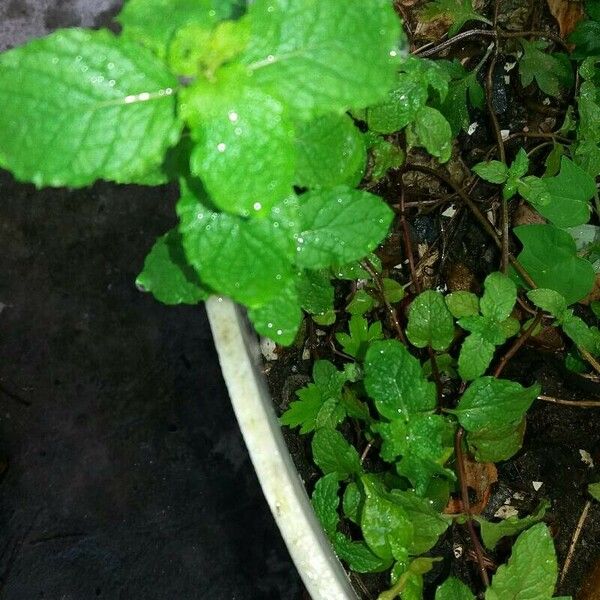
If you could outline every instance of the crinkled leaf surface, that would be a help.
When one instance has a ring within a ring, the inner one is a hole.
[[[372,552],[368,545],[364,542],[360,541],[353,541],[348,538],[341,532],[337,532],[333,541],[334,549],[339,558],[347,563],[351,570],[361,573],[381,572],[389,568],[392,563],[392,559],[383,559]]]
[[[450,125],[446,119],[439,110],[428,106],[423,106],[417,113],[413,122],[407,132],[407,139],[410,145],[414,147],[424,147],[428,153],[437,158],[443,163],[448,161],[451,155],[453,137]]]
[[[526,420],[524,419],[516,425],[512,424],[484,428],[473,432],[469,432],[467,438],[468,444],[471,451],[479,462],[498,462],[507,460],[516,454],[522,446],[526,427]]]
[[[554,97],[559,97],[562,88],[567,88],[573,83],[573,75],[568,58],[563,54],[543,52],[549,44],[544,41],[528,41],[522,38],[520,42],[525,52],[519,61],[520,78],[523,86],[528,86],[534,79],[543,92]]]
[[[556,583],[558,570],[556,556],[552,539],[547,526],[542,523],[538,523],[520,535],[513,547],[512,553],[507,564],[499,567],[493,578],[491,587],[487,589],[484,600],[547,600],[552,597]]]
[[[365,386],[370,397],[374,399],[378,411],[385,417],[391,420],[397,419],[402,416],[406,417],[413,413],[428,411],[434,409],[436,404],[436,395],[435,384],[426,380],[419,361],[409,353],[407,349],[399,342],[395,340],[375,341],[367,352],[365,360]]]
[[[476,164],[473,168],[473,170],[478,176],[487,181],[496,184],[502,184],[508,179],[508,168],[506,164],[500,161],[494,160],[491,161],[483,162]]]
[[[456,409],[449,411],[456,415],[463,428],[468,431],[476,431],[520,422],[528,409],[540,393],[540,385],[536,384],[528,388],[524,388],[517,382],[486,376],[473,381],[463,395]]]
[[[246,216],[267,213],[274,204],[291,193],[295,167],[294,128],[283,105],[276,99],[254,86],[254,82],[238,69],[228,69],[214,82],[199,80],[182,95],[182,114],[190,126],[196,145],[191,158],[191,168],[193,173],[201,178],[215,204],[222,210]]]
[[[175,229],[157,240],[146,258],[143,269],[136,281],[137,285],[147,291],[151,292],[156,299],[168,305],[179,304],[196,304],[206,299],[210,292],[201,283],[196,272],[188,264],[182,247],[181,236]]]
[[[461,347],[458,362],[460,377],[465,381],[473,380],[482,375],[488,368],[493,358],[496,348],[496,344],[487,337],[484,332],[474,331],[465,338]]]
[[[381,322],[376,321],[370,325],[366,319],[359,315],[352,315],[349,324],[349,333],[341,332],[336,334],[337,341],[342,345],[344,352],[360,360],[363,359],[371,342],[381,339],[383,336]]]
[[[307,270],[301,272],[296,280],[296,288],[301,305],[303,309],[312,314],[322,314],[333,309],[334,297],[334,290],[329,277],[325,271]]]
[[[366,149],[363,136],[348,115],[334,115],[322,116],[298,126],[296,139],[297,159],[295,181],[296,185],[309,188],[330,187],[341,185],[356,186],[360,181],[364,171],[366,159]]]
[[[180,232],[188,261],[198,272],[202,280],[214,290],[252,308],[257,308],[273,299],[293,278],[292,260],[294,252],[293,239],[285,219],[274,220],[270,218],[248,219],[223,213],[215,213],[189,190],[185,190],[176,210],[181,218]]]
[[[432,20],[441,17],[451,20],[452,24],[448,32],[448,36],[451,37],[458,33],[465,23],[472,20],[482,21],[491,25],[490,21],[474,10],[472,0],[435,0],[427,4],[420,14],[422,19],[427,20]]]
[[[334,537],[339,521],[338,509],[339,503],[339,481],[334,473],[330,473],[317,481],[311,498],[313,507],[325,531],[330,538]]]
[[[430,346],[434,349],[440,351],[446,350],[452,342],[454,337],[454,321],[451,314],[441,293],[432,290],[428,290],[418,295],[410,306],[408,322],[406,333],[408,338],[412,344],[420,348]]]
[[[459,319],[466,316],[473,316],[479,314],[479,298],[473,293],[461,290],[448,294],[445,298],[446,303],[451,313],[455,318]]]
[[[503,274],[498,271],[487,276],[484,282],[484,293],[480,302],[480,307],[482,315],[497,322],[505,321],[510,315],[515,305],[517,297],[517,291],[516,286],[513,281]]]
[[[217,14],[214,7],[226,3],[209,0],[128,0],[117,19],[123,28],[123,35],[127,36],[146,45],[158,55],[164,58],[167,53],[168,46],[175,32],[182,27],[191,23],[196,23],[209,29],[217,21]]]
[[[340,479],[344,479],[353,473],[360,473],[361,469],[360,460],[358,453],[355,448],[348,443],[339,431],[327,427],[319,429],[315,433],[312,442],[312,449],[314,462],[325,474],[334,473]]]
[[[523,267],[528,271],[538,287],[553,289],[564,296],[568,304],[572,304],[586,296],[592,288],[595,277],[594,269],[589,262],[577,256],[575,243],[568,233],[552,225],[538,224],[516,226],[513,231],[522,243],[524,247],[518,258]]]
[[[299,208],[299,233],[296,238],[296,261],[299,266],[315,269],[346,263],[362,258],[377,247],[387,233],[393,218],[393,212],[380,198],[367,192],[340,187],[329,190],[321,190],[307,193],[301,197]]]
[[[350,108],[359,108],[376,103],[383,98],[393,84],[400,31],[399,21],[388,0],[372,0],[367,11],[360,0],[353,0],[342,3],[336,0],[258,0],[250,7],[249,14],[252,24],[251,41],[242,61],[253,71],[255,85],[270,91],[294,109],[296,114],[302,118],[308,118],[329,112],[342,112]]]
[[[91,31],[69,28],[2,54],[0,60],[0,165],[13,172],[17,179],[32,182],[39,186],[83,187],[99,179],[127,183],[159,168],[168,148],[178,141],[181,127],[176,117],[174,88],[178,85],[177,81],[150,51],[106,31]]]

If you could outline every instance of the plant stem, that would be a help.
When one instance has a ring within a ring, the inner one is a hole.
[[[582,511],[572,538],[568,553],[561,571],[559,584],[560,583],[561,585],[566,576],[570,567],[577,543],[581,533],[591,505],[591,500],[587,500]]]
[[[541,321],[543,316],[540,311],[528,328],[517,339],[511,347],[502,358],[493,374],[494,377],[499,377],[507,364],[518,351],[531,336],[538,325]]]
[[[545,395],[541,395],[536,398],[540,400],[551,403],[556,404],[580,408],[585,408],[600,409],[600,401],[581,401],[567,400]]]
[[[467,517],[467,525],[471,541],[476,555],[479,573],[485,588],[489,587],[490,583],[485,563],[484,551],[481,544],[473,523],[466,478],[466,472],[462,447],[462,443],[465,431],[462,427],[459,427],[456,433],[455,440],[455,451],[462,503],[464,511]]]

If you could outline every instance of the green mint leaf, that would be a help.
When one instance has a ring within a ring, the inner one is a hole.
[[[567,304],[565,299],[562,295],[555,291],[550,289],[542,289],[538,288],[527,293],[528,298],[539,308],[549,313],[560,321],[567,310]]]
[[[588,492],[595,500],[600,501],[600,483],[594,483],[588,485]]]
[[[298,126],[296,142],[297,158],[295,184],[301,187],[312,188],[329,188],[341,185],[356,186],[362,178],[366,161],[366,149],[363,136],[347,114],[341,115],[325,115]]]
[[[373,0],[367,12],[360,3],[343,4],[335,0],[322,0],[317,3],[307,0],[256,0],[249,9],[252,31],[251,40],[242,61],[252,70],[255,85],[270,91],[292,108],[300,118],[305,119],[331,112],[341,112],[350,108],[360,108],[379,102],[392,86],[396,67],[397,45],[401,35],[399,21],[388,0]]]
[[[419,497],[414,492],[406,491],[394,490],[390,493],[405,509],[414,528],[413,538],[408,547],[409,554],[413,556],[417,556],[426,552],[433,548],[438,541],[440,536],[446,531],[451,521],[445,518],[432,508],[428,499]]]
[[[296,289],[293,281],[290,281],[287,286],[281,288],[279,294],[264,304],[248,311],[248,316],[254,327],[259,334],[269,338],[280,345],[290,345],[294,342],[302,321],[302,313]]]
[[[500,566],[493,578],[491,587],[487,589],[484,600],[505,600],[509,598],[516,600],[547,600],[552,597],[556,583],[558,573],[556,556],[551,535],[546,525],[541,522],[520,534],[513,548],[511,556],[507,564]]]
[[[217,19],[217,15],[212,0],[128,0],[116,20],[123,26],[123,35],[145,45],[162,58],[166,57],[168,46],[177,30],[191,23],[202,26],[208,30],[213,26]]]
[[[209,290],[203,287],[196,272],[187,263],[181,242],[181,238],[176,230],[172,230],[157,240],[146,258],[143,270],[137,278],[136,285],[146,291],[151,292],[156,299],[167,305],[182,304],[196,304],[206,299],[209,295]]]
[[[575,29],[568,38],[569,43],[574,44],[575,48],[572,54],[573,58],[580,59],[592,56],[596,56],[600,55],[600,22],[593,20],[581,20]]]
[[[435,89],[441,98],[445,97],[448,91],[449,75],[433,61],[408,57],[402,60],[396,84],[389,93],[386,101],[368,108],[366,112],[366,118],[370,131],[385,134],[390,134],[401,130],[415,119],[420,109],[425,106],[429,96],[429,88]]]
[[[383,441],[380,453],[383,460],[392,463],[401,457],[397,467],[399,474],[406,476],[413,485],[418,494],[424,493],[433,477],[440,475],[453,479],[453,472],[445,470],[444,465],[452,453],[454,428],[447,419],[438,415],[424,414],[415,414],[406,419],[396,419],[388,423],[379,423],[372,426],[373,430],[381,435]]]
[[[507,460],[513,456],[521,449],[525,432],[526,422],[524,418],[518,425],[511,424],[499,427],[486,428],[468,433],[467,440],[469,448],[479,462],[498,462]]]
[[[516,516],[512,516],[498,522],[490,522],[480,517],[476,517],[480,527],[480,532],[484,545],[490,550],[494,550],[499,541],[504,537],[516,535],[527,529],[538,522],[542,521],[550,505],[549,501],[543,500],[533,514],[520,519]]]
[[[428,106],[423,106],[417,113],[414,120],[407,130],[407,140],[410,147],[423,147],[430,154],[442,163],[447,162],[451,157],[453,136],[449,123],[439,110]]]
[[[495,272],[487,276],[484,282],[484,293],[481,299],[480,306],[481,312],[483,316],[499,322],[506,320],[510,315],[516,302],[517,296],[517,291],[515,283],[505,275],[499,272]]]
[[[215,204],[224,211],[247,216],[267,213],[275,203],[291,193],[295,167],[294,128],[283,105],[277,100],[255,86],[249,77],[237,67],[219,71],[220,75],[215,81],[199,79],[182,93],[182,113],[190,127],[196,146],[192,153],[191,164],[192,173],[200,177]]]
[[[593,287],[595,275],[592,265],[587,261],[578,257],[575,244],[571,236],[566,232],[552,225],[538,224],[517,226],[513,230],[523,245],[523,251],[519,254],[518,259],[521,264],[528,272],[539,288],[550,288],[563,295],[569,305],[585,297]]]
[[[371,168],[370,177],[372,181],[379,181],[386,175],[389,170],[401,167],[404,163],[405,157],[404,153],[401,148],[372,132],[365,133],[365,140],[371,156]]]
[[[467,585],[457,578],[455,577],[449,577],[443,584],[438,587],[436,591],[435,600],[475,600],[475,597]]]
[[[496,344],[479,331],[475,331],[465,338],[461,347],[458,363],[460,376],[464,381],[468,381],[476,379],[485,373],[493,358],[496,348]]]
[[[382,282],[383,288],[383,292],[385,299],[388,303],[393,304],[399,302],[404,299],[406,293],[404,289],[401,284],[394,280],[389,278],[384,278]]]
[[[475,165],[472,170],[480,177],[486,181],[496,184],[503,184],[508,178],[508,167],[503,162],[495,160],[486,162],[482,162]]]
[[[567,230],[575,242],[577,251],[579,255],[586,258],[593,266],[596,273],[600,272],[600,227],[594,225],[586,224],[578,227],[570,228]]]
[[[421,11],[420,16],[422,20],[429,21],[439,18],[443,18],[449,20],[452,24],[448,32],[449,37],[455,36],[467,22],[473,20],[480,21],[491,25],[491,22],[473,9],[472,0],[436,0],[428,3]]]
[[[373,475],[362,475],[361,480],[365,497],[360,520],[361,529],[366,542],[369,547],[376,555],[385,560],[393,558],[397,560],[405,560],[408,556],[407,549],[412,542],[414,527],[407,512],[397,500],[383,488]]]
[[[333,309],[334,301],[334,290],[329,277],[325,271],[303,270],[298,276],[296,280],[296,288],[302,308],[309,313],[315,315],[322,315]]]
[[[528,176],[516,182],[517,190],[520,195],[539,211],[542,208],[547,206],[553,201],[547,185],[547,180],[533,176]]]
[[[339,431],[326,427],[316,431],[312,441],[312,447],[313,459],[316,465],[322,470],[324,474],[335,473],[338,479],[345,479],[352,474],[357,474],[361,472],[361,467],[359,455],[355,448],[348,443]]]
[[[311,384],[307,387],[297,391],[298,401],[291,402],[289,407],[280,418],[281,424],[291,428],[300,427],[300,434],[306,434],[315,430],[317,417],[323,405],[324,400],[320,391],[317,386]]]
[[[383,559],[372,552],[365,542],[359,541],[353,541],[348,538],[341,532],[337,532],[333,541],[334,549],[339,558],[348,564],[349,568],[353,571],[360,573],[373,573],[385,571],[392,565],[392,559]]]
[[[509,169],[509,177],[514,179],[518,179],[526,175],[529,169],[529,159],[527,153],[524,148],[520,148],[514,160]]]
[[[342,504],[344,515],[350,520],[356,524],[359,524],[362,499],[362,494],[356,482],[350,482],[346,487],[343,495]]]
[[[578,347],[586,350],[594,355],[598,355],[600,350],[598,329],[594,328],[590,328],[582,319],[573,315],[571,309],[564,314],[562,322],[562,327],[566,335],[573,340]]]
[[[596,191],[595,179],[566,157],[561,159],[561,168],[559,176],[543,179],[551,200],[546,204],[536,205],[536,209],[540,214],[558,227],[564,228],[573,227],[587,223],[590,217],[590,200],[594,198]]]
[[[151,52],[106,31],[91,31],[71,29],[60,31],[0,55],[0,166],[12,171],[18,180],[34,182],[37,186],[57,186],[83,187],[99,179],[127,183],[159,168],[168,149],[179,141],[181,126],[176,118],[174,89],[178,82]]]
[[[346,311],[352,315],[362,315],[375,307],[377,303],[375,299],[364,289],[358,289],[347,306]]]
[[[387,233],[393,218],[393,212],[380,198],[367,192],[340,187],[329,190],[312,191],[303,196],[299,208],[300,229],[296,238],[297,246],[296,262],[301,267],[317,269],[350,262],[362,258],[377,247]]]
[[[375,402],[377,409],[381,415],[391,420],[397,419],[402,416],[407,417],[411,414],[433,410],[436,405],[436,393],[435,384],[426,380],[419,361],[409,353],[407,349],[399,342],[395,340],[373,342],[366,353],[365,364],[365,386],[369,395]]]
[[[574,81],[570,63],[566,55],[557,53],[551,54],[543,51],[550,45],[544,41],[530,41],[520,39],[524,53],[519,62],[521,82],[524,87],[529,85],[535,80],[541,91],[550,96],[558,97],[562,89],[570,87]]]
[[[350,263],[342,265],[336,265],[332,268],[333,276],[338,279],[355,281],[361,279],[368,280],[372,279],[371,275],[364,269],[361,263],[363,261],[351,261]],[[382,262],[376,254],[371,253],[366,258],[371,264],[376,273],[382,274]]]
[[[429,346],[438,351],[446,350],[452,342],[454,337],[454,320],[441,293],[431,290],[427,290],[417,296],[410,306],[406,333],[409,340],[414,346],[421,348]]]
[[[288,229],[289,225],[285,219],[264,218],[247,220],[237,216],[213,212],[202,203],[191,190],[185,190],[177,208],[181,220],[180,231],[188,261],[198,271],[201,279],[214,290],[252,308],[258,308],[275,298],[292,280],[294,273],[291,262],[294,254],[293,238]]]
[[[456,409],[449,411],[456,415],[462,427],[468,431],[475,431],[508,425],[519,422],[541,391],[538,383],[526,389],[516,382],[486,376],[473,381],[463,395]]]
[[[473,316],[478,315],[480,310],[478,297],[473,293],[465,291],[458,291],[448,294],[445,298],[446,303],[452,315],[457,319],[468,316]]]
[[[377,321],[370,325],[362,316],[356,314],[351,317],[349,324],[349,334],[342,332],[336,334],[336,339],[342,346],[345,353],[359,360],[363,359],[370,345],[373,341],[382,339],[383,335],[381,322]]]
[[[333,539],[340,519],[338,514],[339,500],[339,481],[334,473],[329,473],[317,481],[311,499],[314,510],[324,530],[329,538]]]

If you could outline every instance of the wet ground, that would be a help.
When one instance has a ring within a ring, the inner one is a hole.
[[[137,291],[133,282],[154,239],[174,224],[173,190],[100,185],[85,191],[50,190],[38,192],[32,187],[18,184],[6,173],[0,171],[0,599],[5,600],[93,600],[166,600],[179,599],[244,600],[295,599],[301,595],[301,585],[262,497],[226,395],[205,314],[202,308],[167,308]],[[4,49],[63,25],[96,25],[107,22],[118,3],[113,0],[0,0],[0,48]]]

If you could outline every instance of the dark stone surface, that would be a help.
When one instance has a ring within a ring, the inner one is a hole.
[[[302,589],[260,491],[229,404],[203,309],[194,307],[168,308],[135,290],[134,279],[154,238],[174,224],[173,190],[103,185],[84,191],[50,190],[36,192],[33,187],[18,184],[6,173],[0,172],[0,596],[4,600],[86,600],[90,599],[159,600],[209,598],[213,600],[296,599]],[[10,47],[62,25],[97,25],[107,21],[118,3],[113,0],[1,0],[0,5],[0,48]]]

